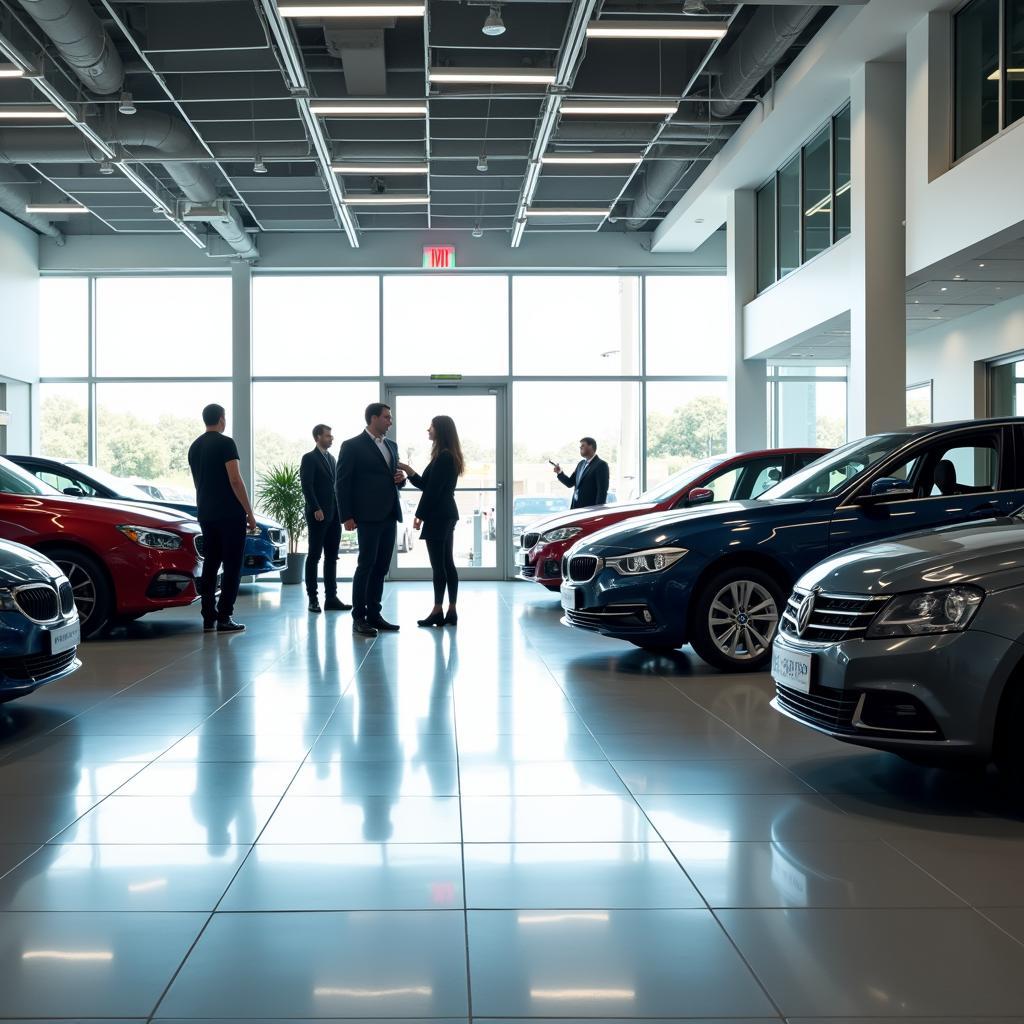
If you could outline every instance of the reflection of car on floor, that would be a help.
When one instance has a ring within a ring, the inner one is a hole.
[[[187,605],[197,598],[196,579],[203,565],[199,553],[200,527],[194,517],[150,505],[66,496],[5,459],[0,457],[0,539],[16,541],[47,555],[71,581],[83,636],[91,639],[110,626],[163,608]]]
[[[615,504],[611,494],[607,505],[569,511],[534,522],[521,534],[520,547],[515,553],[520,578],[533,580],[552,590],[558,590],[562,582],[561,565],[563,555],[570,546],[598,530],[622,521],[651,513],[690,507],[715,501],[754,498],[785,477],[827,452],[821,448],[795,448],[716,456],[700,461],[676,474],[660,485],[645,492],[634,502]]]
[[[132,483],[97,467],[81,463],[34,456],[7,456],[14,463],[63,493],[144,503],[173,509],[195,515],[197,508],[193,500],[174,500],[151,492],[164,490],[149,485]],[[262,515],[257,515],[258,535],[247,535],[243,559],[243,570],[246,575],[258,575],[285,567],[288,542],[287,531],[277,522]]]
[[[1021,783],[1024,779],[1024,623],[1020,612],[1024,594],[1024,519],[1021,513],[972,525],[931,530],[861,547],[824,561],[800,578],[788,603],[773,650],[773,674],[776,684],[775,709],[811,728],[850,743],[896,752],[912,759],[994,758]]]
[[[795,580],[823,558],[854,546],[911,532],[1009,513],[1024,502],[1024,462],[1015,455],[1024,447],[1024,419],[996,419],[909,428],[854,441],[809,465],[755,499],[650,515],[599,531],[573,546],[566,554],[561,592],[566,624],[598,632],[646,647],[676,647],[688,641],[703,659],[724,670],[754,670],[769,661],[771,642]]]
[[[80,629],[71,584],[58,566],[37,551],[19,544],[0,541],[0,703],[25,695],[76,670],[81,664],[77,657]]]

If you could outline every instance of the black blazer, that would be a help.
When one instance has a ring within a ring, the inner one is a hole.
[[[438,455],[437,459],[429,464],[422,475],[416,474],[409,477],[410,482],[423,492],[415,513],[416,517],[431,525],[437,525],[459,519],[459,512],[454,496],[458,478],[455,461],[449,450],[443,450]]]
[[[312,521],[317,510],[323,512],[325,521],[333,521],[337,516],[338,509],[335,489],[337,466],[333,456],[328,452],[323,453],[318,447],[303,455],[300,464],[300,480],[305,503],[305,516]]]
[[[352,518],[357,522],[402,522],[402,510],[397,487],[393,480],[398,461],[398,446],[388,438],[383,439],[390,454],[390,465],[386,462],[369,434],[365,430],[358,435],[343,442],[340,450],[336,482],[336,493],[339,517],[342,523]]]
[[[575,489],[570,507],[572,509],[605,504],[607,498],[610,476],[608,464],[595,454],[588,468],[585,460],[581,460],[571,476],[561,473],[557,474],[559,480],[566,486]]]

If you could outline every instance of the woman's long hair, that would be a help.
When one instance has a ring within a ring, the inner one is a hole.
[[[438,415],[433,417],[431,423],[434,429],[435,433],[431,454],[431,462],[435,461],[441,452],[445,450],[450,452],[454,460],[458,476],[462,476],[465,468],[465,462],[456,426],[452,418],[446,415]]]

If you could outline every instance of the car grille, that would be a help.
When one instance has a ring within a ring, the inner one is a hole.
[[[524,532],[520,538],[522,549],[531,548],[538,543],[541,535],[537,532]]]
[[[575,610],[566,610],[565,618],[571,625],[586,629],[613,628],[617,631],[640,630],[649,630],[654,627],[654,621],[645,605],[615,605],[605,609]]]
[[[536,566],[527,564],[520,567],[520,575],[521,577],[530,579],[535,578],[537,574],[537,570]]]
[[[845,691],[837,690],[827,695],[820,689],[805,693],[780,685],[776,685],[776,700],[780,707],[803,721],[831,730],[842,731],[853,731],[853,719],[860,697],[859,693],[849,694]]]
[[[75,607],[74,600],[74,592],[70,582],[65,581],[60,584],[59,589],[59,593],[61,612],[65,616],[71,614]]]
[[[25,586],[17,588],[14,593],[14,599],[21,610],[28,618],[38,622],[49,622],[59,618],[59,601],[57,592],[51,587],[43,584]]]
[[[829,644],[863,638],[869,625],[889,598],[849,595],[832,595],[816,591],[812,592],[796,589],[788,600],[780,628],[783,633],[806,641]],[[803,630],[799,630],[798,623],[802,606],[813,597],[814,604]]]
[[[10,680],[30,682],[38,682],[43,681],[65,669],[74,661],[76,654],[76,647],[53,655],[34,655],[25,657],[0,659],[0,677],[5,677]]]
[[[568,557],[563,561],[562,572],[563,577],[574,582],[587,582],[595,576],[600,566],[600,560],[596,556],[582,555]]]

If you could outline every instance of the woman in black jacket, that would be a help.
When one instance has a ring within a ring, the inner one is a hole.
[[[459,580],[453,556],[454,531],[459,515],[454,494],[458,479],[464,471],[464,459],[456,427],[450,416],[440,415],[433,418],[428,429],[428,436],[432,442],[431,461],[421,476],[407,464],[399,462],[399,468],[406,473],[411,483],[423,492],[415,514],[414,529],[422,529],[422,537],[427,547],[433,576],[434,606],[427,618],[417,621],[420,626],[457,625],[456,605]],[[449,606],[446,614],[441,610],[446,587],[448,592]]]

